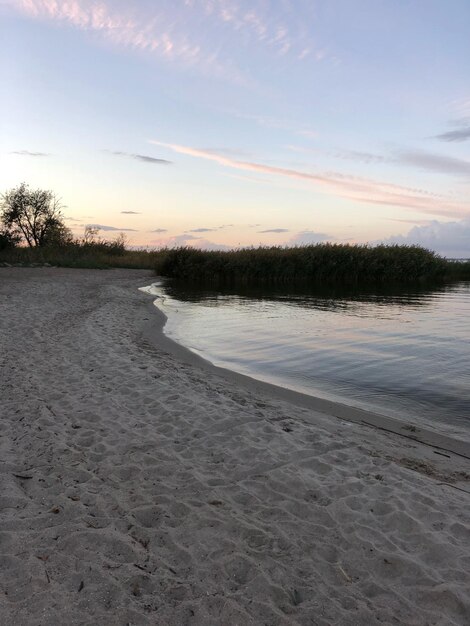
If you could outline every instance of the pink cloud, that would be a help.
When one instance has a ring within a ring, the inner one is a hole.
[[[246,3],[229,0],[186,0],[180,3],[159,1],[152,4],[118,2],[114,0],[6,0],[10,6],[33,19],[48,20],[70,25],[83,30],[99,33],[101,37],[117,45],[137,49],[170,60],[177,61],[185,66],[196,67],[204,73],[239,84],[250,84],[253,80],[232,65],[229,59],[222,60],[221,46],[213,38],[206,36],[214,21],[222,23],[224,28],[231,28],[238,38],[242,34],[245,40],[264,47],[281,56],[293,52],[294,58],[304,58],[312,43],[303,23],[288,27],[279,21],[278,11],[263,0],[253,0],[247,8]]]
[[[31,18],[36,19],[48,20],[70,25],[83,30],[97,32],[105,39],[116,45],[148,52],[167,59],[177,61],[186,66],[197,65],[199,69],[214,76],[227,77],[227,69],[217,60],[217,54],[205,52],[199,44],[192,41],[181,31],[177,32],[173,20],[162,12],[154,11],[151,16],[147,15],[139,16],[135,5],[124,12],[120,12],[110,6],[107,2],[96,0],[9,0],[10,6]],[[230,68],[230,77],[233,82],[244,82],[244,78],[234,68]]]
[[[425,213],[443,216],[464,217],[469,215],[468,205],[462,202],[455,201],[426,190],[406,187],[385,182],[381,182],[338,173],[313,173],[287,168],[272,166],[254,162],[238,160],[210,151],[175,144],[171,144],[150,140],[152,144],[168,148],[174,152],[215,162],[220,165],[234,169],[290,178],[312,183],[326,193],[361,202],[419,210]]]

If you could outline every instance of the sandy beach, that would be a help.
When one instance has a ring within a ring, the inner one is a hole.
[[[0,267],[0,469],[3,481],[0,496],[0,623],[11,626],[126,625],[264,626],[311,625],[468,625],[470,621],[470,445],[411,429],[395,434],[396,427],[359,414],[331,404],[315,404],[205,365],[161,336],[162,321],[150,296],[138,290],[156,279],[147,271]]]

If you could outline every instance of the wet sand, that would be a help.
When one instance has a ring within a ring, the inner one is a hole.
[[[0,268],[0,469],[3,478],[0,499],[0,623],[18,625],[92,624],[119,625],[239,625],[468,624],[470,620],[470,452],[467,444],[426,431],[414,431],[398,421],[384,423],[376,416],[291,393],[210,366],[162,336],[163,316],[156,311],[151,298],[137,289],[155,280],[149,272],[121,270],[106,271],[41,268]]]

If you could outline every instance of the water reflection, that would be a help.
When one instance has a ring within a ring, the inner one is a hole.
[[[407,286],[364,288],[317,287],[310,290],[306,287],[280,287],[272,288],[250,287],[203,288],[186,283],[173,281],[166,283],[165,290],[168,295],[179,300],[196,303],[203,303],[210,306],[216,306],[225,300],[242,302],[251,300],[262,301],[279,301],[294,306],[309,306],[332,310],[339,309],[343,311],[355,303],[383,306],[419,307],[432,303],[436,297],[464,289],[469,283],[464,282],[429,286],[419,286],[411,288]]]
[[[456,284],[399,289],[316,289],[307,293],[302,289],[202,289],[179,283],[167,283],[164,288],[164,307],[168,316],[166,331],[170,336],[216,363],[256,377],[307,393],[337,400],[399,417],[467,428],[470,424],[470,360],[468,356],[468,342],[470,335],[470,282]]]

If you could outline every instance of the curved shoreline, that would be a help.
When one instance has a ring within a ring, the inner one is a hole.
[[[468,541],[470,467],[468,459],[368,426],[331,418],[337,411],[324,412],[299,406],[301,396],[213,367],[162,335],[165,317],[138,289],[150,275],[132,270],[99,271],[57,268],[0,268],[0,350],[3,366],[1,415],[2,543],[4,560],[0,622],[7,624],[134,624],[154,626],[229,624],[287,626],[310,623],[348,625],[361,624],[469,625],[468,568],[470,549]]]
[[[306,394],[263,381],[257,379],[230,369],[215,365],[189,349],[173,340],[164,333],[164,328],[168,317],[158,306],[158,301],[152,293],[140,290],[153,298],[150,306],[154,316],[143,328],[143,333],[146,339],[156,347],[166,351],[185,363],[199,368],[216,375],[232,383],[238,384],[255,393],[259,393],[342,420],[386,431],[417,442],[470,459],[470,441],[463,441],[425,427],[413,424],[373,412]]]

